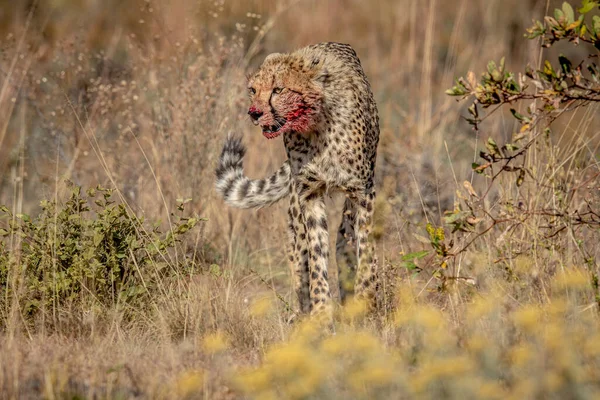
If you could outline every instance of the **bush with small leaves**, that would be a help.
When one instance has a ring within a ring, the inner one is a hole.
[[[6,227],[0,230],[0,286],[5,294],[0,299],[0,314],[7,315],[16,298],[22,313],[30,318],[41,314],[51,315],[56,308],[76,304],[85,299],[103,307],[118,306],[125,310],[129,307],[142,307],[156,288],[156,283],[175,272],[168,250],[175,247],[182,237],[201,220],[197,217],[177,216],[170,230],[163,236],[157,226],[149,230],[143,220],[124,204],[113,200],[113,190],[99,186],[87,190],[87,197],[81,193],[81,187],[69,183],[70,195],[67,201],[61,205],[54,201],[41,201],[41,213],[34,219],[25,214],[13,214],[4,206],[0,210],[7,221]],[[183,203],[178,208],[183,211]]]
[[[541,59],[537,67],[528,66],[520,73],[506,71],[504,58],[497,64],[491,61],[479,80],[472,71],[460,78],[446,94],[472,100],[465,118],[479,137],[486,128],[485,120],[498,110],[509,108],[516,127],[511,139],[500,144],[489,135],[485,142],[485,148],[479,152],[480,161],[472,163],[472,170],[486,179],[486,189],[478,194],[468,180],[464,182],[465,192],[459,191],[454,210],[446,213],[445,222],[461,235],[457,248],[448,250],[446,260],[462,254],[486,234],[496,232],[496,263],[503,264],[513,279],[514,260],[518,257],[546,252],[556,260],[556,250],[565,249],[575,243],[578,250],[558,262],[571,264],[581,262],[589,267],[591,285],[597,292],[597,304],[600,308],[600,289],[598,285],[598,269],[593,245],[586,245],[583,239],[600,229],[600,199],[594,195],[598,175],[590,171],[596,168],[598,161],[593,151],[586,150],[588,145],[596,140],[594,135],[586,133],[585,128],[595,116],[594,109],[600,102],[600,71],[596,61],[600,55],[600,16],[591,14],[600,9],[600,2],[596,0],[584,0],[576,12],[567,1],[554,12],[554,17],[547,16],[543,21],[536,21],[526,34],[526,38],[539,40],[540,47],[544,49],[560,42],[568,42],[574,46],[582,45],[589,47],[589,56],[579,63],[572,62],[566,55],[559,55],[557,62]],[[564,132],[557,136],[553,132],[565,115],[573,116],[578,111],[586,110],[587,117],[572,134],[571,140],[564,140]],[[482,110],[492,108],[483,116]],[[512,237],[522,240],[507,240]]]

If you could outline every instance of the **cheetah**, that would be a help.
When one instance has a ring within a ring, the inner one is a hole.
[[[260,126],[265,137],[271,139],[282,136],[288,160],[271,176],[264,179],[251,180],[244,175],[242,161],[246,150],[239,137],[230,134],[225,142],[216,172],[216,188],[227,204],[240,208],[261,208],[289,196],[288,221],[289,238],[288,245],[289,260],[294,272],[294,287],[298,301],[298,312],[305,314],[331,314],[331,295],[328,280],[329,237],[324,195],[341,191],[345,196],[342,220],[337,234],[336,247],[340,296],[343,304],[351,294],[367,302],[371,309],[375,308],[377,287],[377,261],[373,242],[369,239],[372,223],[375,197],[374,174],[379,133],[378,112],[371,89],[356,53],[350,45],[329,42],[312,45],[287,54],[276,53],[267,56],[260,68],[248,78],[248,88],[251,104],[248,113],[254,125]]]

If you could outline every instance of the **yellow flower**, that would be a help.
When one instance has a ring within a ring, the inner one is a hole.
[[[210,354],[214,354],[226,350],[228,347],[228,340],[226,336],[221,332],[218,332],[205,336],[203,340],[203,347],[206,352]]]
[[[505,399],[506,395],[505,390],[499,383],[487,381],[482,383],[478,386],[478,397],[482,399]]]
[[[254,317],[258,318],[266,315],[271,312],[274,308],[274,306],[271,298],[267,297],[262,297],[253,302],[250,308],[250,314]]]
[[[321,349],[325,352],[329,354],[334,355],[345,354],[347,351],[347,345],[348,341],[346,340],[346,336],[342,334],[340,334],[327,338],[321,343]]]
[[[467,340],[467,348],[472,351],[476,352],[480,352],[491,346],[491,345],[488,338],[480,334],[475,334]]]
[[[546,371],[546,372],[544,376],[544,382],[547,389],[551,392],[555,392],[560,389],[564,382],[564,378],[560,374],[555,371],[549,370],[551,371]]]
[[[359,332],[351,335],[349,338],[351,342],[350,344],[353,350],[359,354],[371,353],[376,352],[381,352],[385,351],[382,345],[376,337],[368,333],[364,332]]]
[[[523,367],[531,361],[532,361],[535,354],[529,345],[524,344],[516,346],[510,350],[510,358],[513,364],[517,367]]]
[[[266,363],[263,368],[268,368],[271,376],[273,380],[278,382],[278,387],[286,394],[285,398],[303,398],[312,394],[318,389],[326,375],[325,364],[317,354],[300,341],[295,341],[270,349],[265,356]]]
[[[237,375],[236,382],[241,389],[249,393],[258,393],[266,390],[270,388],[273,384],[271,375],[269,369],[264,367],[260,367],[260,368],[243,372]]]
[[[428,306],[419,309],[417,313],[414,314],[413,321],[417,324],[428,329],[438,329],[445,326],[445,321],[442,316],[441,312],[437,309]]]
[[[482,318],[490,314],[494,310],[494,306],[498,300],[491,296],[487,296],[479,298],[470,305],[467,310],[467,316],[469,321],[473,323],[479,322]]]
[[[343,307],[342,312],[342,317],[346,320],[350,321],[361,318],[366,314],[367,310],[367,305],[365,301],[359,299],[353,298]]]
[[[444,228],[442,227],[438,227],[436,230],[435,235],[437,239],[441,242],[443,242],[445,239],[445,235]]]
[[[600,355],[600,334],[596,333],[587,337],[583,346],[583,350],[584,354],[586,354],[590,356],[594,356],[596,357]]]
[[[563,274],[559,274],[555,280],[553,286],[555,290],[562,291],[574,290],[575,291],[581,290],[585,290],[591,287],[591,280],[589,274],[585,271],[581,269],[575,267],[566,269]]]
[[[201,392],[203,388],[205,375],[203,371],[192,370],[182,373],[175,383],[176,390],[180,398],[187,397],[195,393]]]
[[[513,317],[515,322],[517,326],[521,328],[526,332],[531,333],[536,332],[539,327],[541,317],[541,313],[538,307],[532,305],[528,305],[515,312]]]
[[[394,383],[395,379],[394,368],[392,364],[381,363],[378,365],[365,365],[358,371],[348,374],[348,382],[355,390],[359,390],[363,388],[376,387],[382,387]]]

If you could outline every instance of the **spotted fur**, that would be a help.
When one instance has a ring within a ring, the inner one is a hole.
[[[324,197],[327,193],[342,192],[346,197],[342,220],[337,234],[336,252],[342,301],[354,293],[374,307],[377,285],[377,263],[373,244],[370,239],[375,193],[373,182],[379,133],[378,113],[371,89],[355,52],[349,45],[337,43],[320,43],[286,54],[273,54],[267,57],[256,73],[249,78],[248,87],[251,104],[248,113],[255,124],[261,127],[263,135],[270,139],[282,135],[288,160],[272,177],[260,180],[250,180],[243,175],[242,161],[245,150],[239,138],[230,135],[225,143],[217,171],[217,188],[228,204],[241,208],[262,207],[289,195],[288,221],[289,241],[289,259],[294,271],[299,310],[304,313],[323,313],[330,315],[331,297],[328,279],[329,239]]]

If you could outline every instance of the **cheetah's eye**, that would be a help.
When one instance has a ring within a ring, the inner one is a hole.
[[[249,91],[252,95],[256,94],[256,89],[252,87],[250,89],[249,87]]]
[[[273,93],[276,94],[280,94],[283,90],[283,88],[277,87],[273,89]]]

